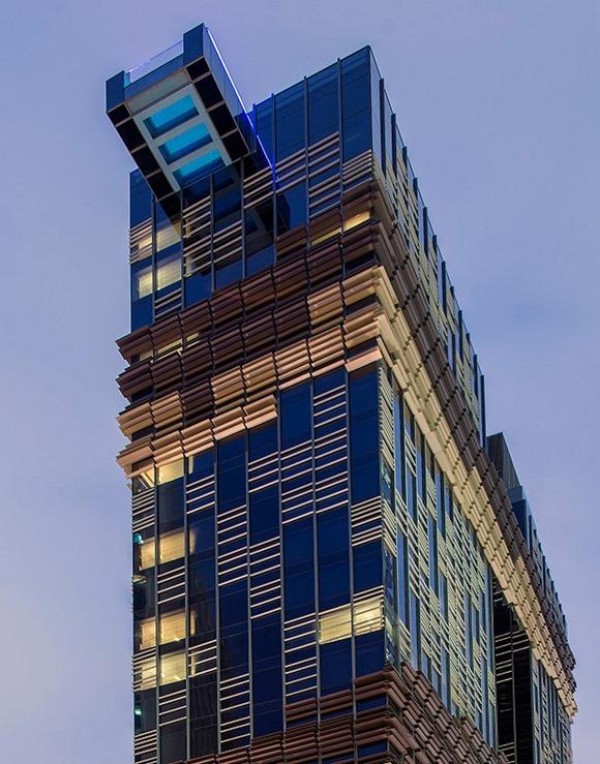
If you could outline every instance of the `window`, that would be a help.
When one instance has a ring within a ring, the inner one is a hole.
[[[178,530],[168,533],[162,534],[159,538],[159,563],[164,563],[179,559],[184,557],[185,541],[184,530]]]
[[[159,638],[160,644],[167,644],[172,642],[176,642],[184,640],[186,635],[186,624],[185,611],[180,611],[163,615],[159,619]]]
[[[183,476],[183,460],[179,460],[158,467],[157,481],[159,485],[175,480]]]
[[[137,636],[138,634],[137,644],[138,650],[140,651],[156,646],[156,619],[152,617],[152,618],[143,619],[137,622]]]
[[[351,638],[341,640],[321,645],[320,647],[321,669],[321,691],[322,695],[349,688],[351,684],[352,676],[351,645]]]
[[[306,224],[307,219],[307,190],[305,182],[301,182],[281,193],[277,197],[277,209],[278,233],[281,234],[298,226]]]
[[[328,612],[321,613],[319,617],[318,628],[318,635],[319,643],[323,644],[346,638],[350,636],[352,632],[352,617],[350,605],[345,606]]]
[[[153,655],[152,657],[144,659],[140,661],[134,662],[134,684],[138,689],[143,690],[155,686],[157,673],[156,666],[156,659]]]
[[[144,298],[151,294],[153,290],[153,275],[152,264],[146,260],[131,266],[131,282],[132,290],[131,299],[134,301]]]
[[[178,252],[156,263],[156,290],[159,291],[181,280],[181,257]]]
[[[166,655],[160,656],[160,686],[185,680],[186,676],[186,654],[183,650],[182,652],[173,653]]]

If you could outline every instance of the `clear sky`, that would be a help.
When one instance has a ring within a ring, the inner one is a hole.
[[[600,622],[599,577],[598,439],[600,172],[599,130],[600,6],[597,0],[223,0],[202,3],[178,0],[23,0],[4,5],[0,27],[0,165],[3,275],[0,305],[0,471],[0,601],[3,668],[0,684],[0,758],[25,764],[119,764],[131,761],[129,496],[114,457],[123,442],[113,421],[122,404],[113,380],[123,366],[113,341],[128,331],[127,209],[129,157],[104,113],[104,80],[124,68],[130,68],[178,40],[183,32],[204,20],[209,26],[248,105],[368,43],[374,49],[486,377],[489,431],[504,430],[532,507],[570,625],[571,642],[578,659],[579,713],[574,732],[576,764],[596,764],[600,750],[598,628]]]

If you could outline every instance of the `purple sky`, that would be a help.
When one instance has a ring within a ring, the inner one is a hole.
[[[104,113],[104,80],[123,68],[130,68],[175,42],[183,32],[204,20],[210,27],[247,105],[369,42],[374,49],[486,377],[489,432],[504,429],[533,510],[569,622],[572,645],[577,657],[580,711],[574,730],[576,764],[596,764],[600,747],[598,628],[598,480],[598,305],[600,217],[599,98],[600,7],[598,2],[553,0],[325,0],[220,0],[205,4],[176,0],[102,0],[21,0],[3,8],[0,30],[0,169],[5,272],[0,303],[2,519],[0,534],[0,646],[4,657],[0,699],[0,748],[3,760],[32,764],[112,764],[131,761],[129,527],[128,491],[113,458],[123,442],[113,421],[122,404],[113,380],[123,366],[113,340],[126,333],[128,319],[127,212],[129,158]]]

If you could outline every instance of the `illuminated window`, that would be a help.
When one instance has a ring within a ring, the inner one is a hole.
[[[186,672],[186,653],[184,651],[162,656],[160,657],[160,674],[159,681],[161,686],[174,682],[185,680]]]
[[[142,299],[152,293],[153,289],[153,278],[152,265],[148,265],[134,272],[132,270],[132,300]]]
[[[376,596],[355,603],[353,609],[348,605],[319,614],[319,643],[324,644],[347,638],[353,633],[359,635],[381,630],[384,625],[383,603],[380,596]]]
[[[138,626],[139,650],[144,650],[156,646],[156,622],[155,618],[149,618],[139,621]]]
[[[384,624],[383,603],[380,597],[373,597],[366,600],[354,603],[354,635],[364,634],[380,630],[382,629]]]
[[[343,229],[345,232],[354,228],[369,220],[371,216],[369,211],[365,211],[354,216],[345,221],[344,220]]]
[[[161,223],[161,227],[156,230],[156,251],[159,252],[177,243],[181,240],[181,224],[179,220],[172,224],[170,221],[165,221]]]
[[[161,290],[181,279],[181,258],[178,253],[168,257],[158,263],[156,269],[156,290]]]
[[[183,530],[179,530],[173,532],[162,534],[159,539],[159,562],[164,563],[184,557],[185,537]]]
[[[156,686],[156,660],[154,656],[143,660],[135,664],[134,669],[134,684],[136,689],[144,690]]]
[[[158,467],[158,477],[157,481],[159,485],[170,482],[183,476],[183,460],[180,460]]]
[[[319,643],[323,644],[346,638],[350,636],[352,631],[350,606],[348,605],[319,615]]]
[[[180,611],[162,616],[159,620],[159,626],[160,644],[166,644],[172,642],[181,641],[185,639],[186,631],[186,624],[185,611]]]
[[[155,542],[154,538],[147,539],[143,539],[137,534],[134,538],[134,542],[137,545],[139,557],[138,558],[139,570],[145,570],[155,566],[155,556],[156,552],[155,547]]]

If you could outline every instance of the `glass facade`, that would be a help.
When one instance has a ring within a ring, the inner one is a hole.
[[[130,177],[131,333],[118,342],[128,367],[118,381],[128,404],[118,421],[129,442],[118,459],[132,482],[135,764],[166,764],[275,745],[260,761],[280,761],[286,746],[300,746],[293,760],[310,764],[349,761],[388,762],[411,752],[382,732],[367,739],[360,732],[362,718],[422,718],[422,750],[428,761],[456,762],[450,729],[462,730],[458,718],[468,719],[471,751],[485,750],[493,763],[502,749],[507,692],[497,674],[496,660],[505,660],[495,624],[506,608],[510,634],[516,622],[533,641],[546,634],[548,645],[529,664],[531,752],[539,748],[536,761],[569,764],[573,688],[568,645],[551,634],[548,603],[533,607],[534,547],[515,547],[521,516],[507,510],[508,489],[489,481],[492,467],[486,448],[483,380],[433,228],[371,50],[366,47],[245,111],[204,26],[186,34],[177,56],[139,76],[118,75],[107,83],[108,113],[139,167]],[[322,741],[329,724],[336,742],[329,757]],[[163,100],[146,94],[160,81]],[[560,730],[560,745],[547,743]]]

